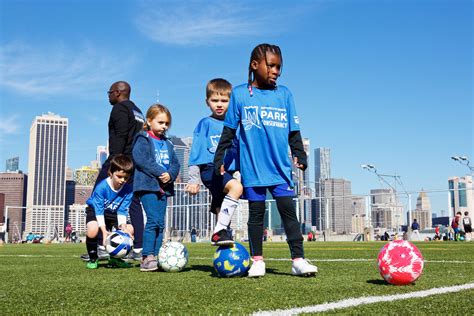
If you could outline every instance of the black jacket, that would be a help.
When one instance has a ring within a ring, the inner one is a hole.
[[[113,105],[108,125],[109,135],[109,157],[119,154],[124,154],[131,157],[132,153],[132,146],[135,135],[143,129],[143,124],[145,123],[145,119],[140,109],[131,101],[127,99],[127,101],[120,102]]]

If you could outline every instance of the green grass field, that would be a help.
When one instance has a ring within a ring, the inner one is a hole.
[[[150,273],[140,272],[138,266],[130,269],[113,269],[102,266],[96,270],[88,270],[78,256],[85,252],[85,245],[33,244],[9,245],[0,246],[0,310],[2,315],[55,313],[60,314],[165,314],[249,314],[254,312],[301,307],[339,301],[350,298],[407,293],[474,282],[474,242],[425,242],[415,243],[421,251],[425,260],[424,274],[415,284],[408,286],[391,286],[381,279],[376,266],[376,258],[379,250],[384,244],[380,242],[359,243],[351,242],[305,243],[306,257],[318,265],[319,273],[314,279],[291,276],[291,264],[289,260],[281,260],[289,257],[287,243],[265,243],[264,251],[267,267],[267,275],[261,279],[238,278],[220,279],[213,270],[212,259],[215,248],[207,244],[187,244],[190,258],[186,269],[179,273],[154,272]],[[405,314],[471,314],[474,302],[474,289],[454,293],[365,305],[329,311],[324,313]],[[336,259],[359,259],[355,260],[340,260]]]

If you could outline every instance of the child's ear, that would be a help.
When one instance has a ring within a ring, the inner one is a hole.
[[[251,65],[252,70],[257,70],[259,62],[256,60],[252,60],[250,65]]]

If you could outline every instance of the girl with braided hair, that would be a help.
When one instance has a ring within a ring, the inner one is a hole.
[[[307,159],[303,146],[299,125],[292,94],[288,88],[277,84],[277,80],[281,74],[283,60],[280,48],[276,45],[260,44],[253,49],[250,57],[248,83],[233,88],[229,106],[224,123],[224,127],[214,159],[215,171],[220,174],[224,173],[223,159],[226,151],[230,147],[239,127],[240,170],[244,189],[244,196],[249,202],[249,214],[248,227],[250,248],[253,263],[249,271],[249,277],[260,277],[265,275],[265,264],[262,251],[266,192],[268,190],[276,201],[278,210],[283,222],[292,260],[292,275],[314,276],[318,269],[304,258],[303,238],[293,202],[295,195],[292,177],[292,164],[304,171],[307,166]],[[293,162],[288,155],[288,148],[292,150]]]

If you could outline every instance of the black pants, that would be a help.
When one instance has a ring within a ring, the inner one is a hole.
[[[134,248],[143,248],[143,243],[144,221],[142,208],[138,196],[134,193],[131,204],[129,208],[129,212],[131,223],[134,229]],[[103,180],[109,176],[108,173],[110,166],[109,159],[103,165],[98,175],[97,179],[95,183],[94,188]],[[132,174],[128,183],[130,185],[133,187],[133,174]],[[99,234],[98,238],[99,240],[99,244],[102,244],[102,234]]]
[[[287,241],[290,249],[292,259],[304,257],[303,242],[303,237],[301,233],[299,222],[296,215],[296,210],[291,197],[277,197],[275,198],[278,210],[282,220],[287,237]],[[262,248],[263,244],[263,238],[265,207],[265,201],[249,201],[249,214],[248,227],[251,256],[262,256],[263,252]]]

